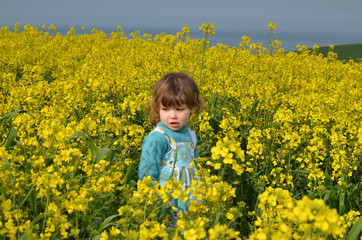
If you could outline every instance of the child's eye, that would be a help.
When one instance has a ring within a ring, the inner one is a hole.
[[[162,111],[167,111],[169,109],[165,108],[161,108]]]
[[[178,108],[175,110],[179,111],[183,111],[185,109],[183,108]]]

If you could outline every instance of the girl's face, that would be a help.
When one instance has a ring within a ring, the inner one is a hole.
[[[180,130],[183,127],[187,124],[190,116],[190,114],[194,112],[194,110],[189,108],[188,106],[184,104],[177,107],[164,107],[161,102],[159,113],[161,122],[170,129],[174,131]]]

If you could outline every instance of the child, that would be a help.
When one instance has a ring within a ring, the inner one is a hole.
[[[199,111],[204,103],[199,97],[199,90],[195,81],[186,74],[173,72],[166,75],[158,81],[154,88],[153,98],[148,107],[150,111],[150,122],[157,127],[143,140],[141,159],[139,164],[138,175],[140,180],[149,175],[151,176],[152,180],[160,183],[160,185],[165,185],[166,181],[172,177],[183,183],[183,189],[188,188],[194,178],[196,168],[189,165],[198,157],[197,146],[197,141],[195,133],[188,128],[187,124],[191,114]],[[174,200],[173,205],[182,210],[186,209],[185,203]]]

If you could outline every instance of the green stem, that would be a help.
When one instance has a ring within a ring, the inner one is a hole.
[[[199,83],[199,87],[201,86],[202,70],[203,70],[204,62],[204,57],[206,49],[207,41],[207,31],[205,32],[204,43],[203,48],[202,59],[200,72]]]
[[[189,72],[188,68],[185,62],[183,54],[181,48],[180,49],[180,54],[182,63],[186,70],[186,72]]]
[[[44,219],[42,229],[42,233],[44,233],[46,221],[48,211],[49,201],[49,197],[47,197],[47,199],[45,211]]]

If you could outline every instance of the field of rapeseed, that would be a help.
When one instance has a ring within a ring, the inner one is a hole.
[[[285,53],[281,47],[281,42],[273,39],[274,24],[269,25],[270,45],[266,47],[259,43],[254,43],[246,36],[242,37],[239,47],[209,46],[208,39],[215,33],[212,23],[200,26],[205,39],[190,39],[188,26],[175,35],[162,34],[155,36],[133,32],[128,38],[120,26],[108,36],[101,30],[93,29],[91,34],[76,35],[72,27],[66,36],[57,35],[55,26],[36,28],[27,24],[22,31],[19,23],[14,28],[2,27],[0,31],[0,182],[0,239],[8,239],[256,239],[354,239],[359,233],[362,223],[359,219],[362,206],[362,113],[362,62],[340,62],[332,50],[326,58],[303,46],[296,52]],[[187,198],[187,193],[180,191],[180,184],[172,182],[162,188],[149,179],[137,182],[137,170],[143,137],[152,130],[145,108],[152,95],[152,87],[164,74],[171,71],[187,72],[197,81],[207,106],[199,115],[191,117],[190,128],[197,132],[201,182],[193,182],[193,191],[200,201],[191,201],[188,214],[180,215],[176,227],[167,228],[170,217],[169,198]]]

